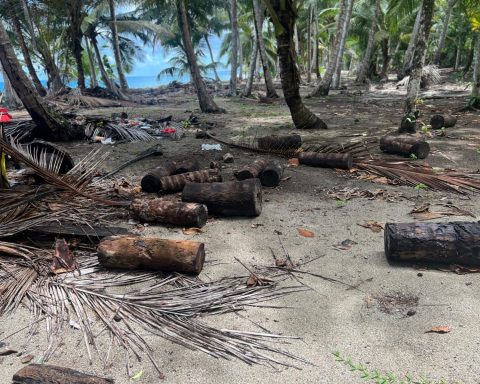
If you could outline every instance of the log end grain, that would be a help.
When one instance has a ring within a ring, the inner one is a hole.
[[[430,147],[428,143],[429,142],[423,141],[425,142],[420,142],[413,145],[410,151],[410,155],[413,154],[415,155],[417,159],[426,159],[430,151]]]
[[[159,191],[160,189],[160,182],[159,178],[154,176],[155,175],[148,174],[143,177],[141,181],[141,185],[142,191],[149,193],[154,193]]]
[[[271,161],[265,168],[261,173],[259,177],[262,185],[266,187],[270,187],[272,188],[278,186],[280,182],[281,178],[283,174],[283,167],[280,163],[276,161]]]
[[[431,117],[430,122],[432,129],[440,129],[444,127],[447,128],[452,127],[456,124],[457,120],[457,117],[452,115],[438,115],[438,114]]]

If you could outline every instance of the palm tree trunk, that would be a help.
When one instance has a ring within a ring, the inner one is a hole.
[[[478,38],[477,34],[474,34],[473,38],[472,39],[467,58],[467,60],[463,69],[463,78],[467,75],[471,68],[472,64],[474,60],[475,49],[475,45]]]
[[[475,44],[475,59],[473,71],[472,96],[474,98],[472,101],[473,106],[478,107],[480,104],[480,34],[478,31],[476,34],[477,36]]]
[[[119,43],[117,27],[116,22],[116,16],[114,0],[108,0],[110,13],[110,17],[111,19],[110,24],[112,36],[112,42],[116,66],[120,84],[120,87],[123,92],[128,89],[128,85],[125,74],[121,58],[120,48]]]
[[[332,81],[332,88],[338,89],[340,85],[341,72],[343,60],[343,56],[350,23],[352,13],[353,9],[353,0],[348,0],[347,9],[347,13],[346,17],[345,22],[342,28],[342,32],[340,42],[340,46],[337,55],[335,67],[335,70]]]
[[[311,4],[308,8],[307,29],[307,66],[306,64],[307,72],[307,81],[309,84],[312,80],[311,74],[312,64],[312,55],[311,42],[312,38],[311,33],[311,26],[312,12],[312,8]]]
[[[405,104],[405,108],[407,113],[411,112],[416,110],[416,103],[420,86],[422,73],[425,62],[428,39],[432,22],[434,7],[434,0],[424,0],[422,6],[421,26],[419,30],[417,42],[412,64],[412,68],[409,82],[407,90],[407,96]]]
[[[73,126],[68,124],[58,116],[52,115],[42,102],[23,70],[18,60],[2,23],[0,21],[0,62],[6,75],[15,91],[21,100],[24,106],[37,126],[33,133],[34,137],[40,137],[48,139],[63,140],[68,140],[81,137],[83,130],[77,131]]]
[[[252,37],[253,39],[253,45],[250,60],[249,68],[246,82],[245,87],[242,94],[245,97],[250,97],[252,92],[252,88],[254,79],[258,53],[258,43],[257,38],[255,33]]]
[[[319,52],[318,48],[319,42],[318,18],[318,12],[316,4],[314,7],[314,11],[313,15],[314,19],[314,33],[313,40],[314,38],[313,55],[313,62],[314,72],[318,81],[319,78],[320,80],[319,57]]]
[[[87,36],[85,36],[85,41],[88,58],[89,62],[90,74],[90,86],[91,88],[95,88],[98,86],[96,74],[96,69],[92,52]]]
[[[388,80],[388,69],[390,60],[389,51],[389,39],[387,38],[381,40],[380,44],[382,52],[382,70],[380,76],[381,80]]]
[[[3,78],[4,89],[2,97],[1,104],[9,108],[14,109],[18,109],[23,106],[22,102],[13,88],[7,76],[3,70],[3,69],[0,63],[0,72]]]
[[[182,40],[189,67],[190,68],[191,78],[194,84],[199,102],[201,111],[205,113],[223,113],[225,111],[217,106],[212,97],[208,92],[200,72],[197,62],[192,42],[189,22],[186,7],[184,0],[176,0],[177,14],[178,15],[177,19],[182,36]]]
[[[231,66],[230,77],[230,89],[229,93],[231,97],[237,94],[237,80],[238,58],[238,30],[237,7],[237,0],[230,0],[231,34],[231,58],[230,62]]]
[[[209,51],[210,59],[211,61],[216,82],[220,82],[221,81],[218,74],[217,69],[217,67],[214,58],[213,52],[207,34],[205,34],[204,37],[207,47]]]
[[[422,2],[418,11],[407,49],[405,53],[403,71],[403,77],[408,73],[411,66],[415,50],[416,43],[419,33],[422,16],[423,2]]]
[[[297,15],[295,6],[291,0],[272,0],[271,3],[273,8],[276,13],[283,30],[276,30],[277,45],[277,49],[280,65],[280,76],[285,100],[290,110],[293,121],[297,129],[327,129],[327,125],[307,108],[302,101],[299,90],[300,82],[300,75],[296,63],[296,56],[293,38],[295,21]]]
[[[448,30],[449,22],[451,15],[453,7],[455,4],[457,0],[449,0],[448,2],[447,9],[444,21],[441,35],[439,41],[436,53],[434,58],[433,63],[438,65],[440,62],[442,53],[445,43],[446,37]]]
[[[454,71],[456,71],[459,69],[461,57],[461,54],[463,46],[463,40],[459,38],[457,39],[456,50],[456,55],[454,67]]]
[[[328,95],[333,76],[336,66],[336,61],[340,46],[340,43],[343,27],[345,23],[347,15],[347,0],[341,0],[339,6],[340,12],[337,20],[335,37],[329,60],[327,69],[324,75],[322,80],[318,83],[315,89],[310,96],[324,96]]]
[[[83,1],[74,0],[71,5],[71,11],[70,15],[71,27],[72,51],[76,62],[78,81],[78,87],[83,95],[86,89],[85,82],[85,78],[82,57],[82,50],[83,50],[81,42],[83,33],[82,34],[81,26],[83,18],[82,13],[82,9]]]
[[[375,15],[372,21],[370,26],[367,45],[361,66],[358,74],[356,80],[356,82],[361,84],[365,83],[374,51],[375,41],[375,36],[377,29],[378,24],[377,21],[379,15],[380,9],[380,0],[375,0]]]
[[[110,92],[115,96],[121,99],[128,100],[128,99],[117,86],[110,78],[105,68],[99,48],[95,32],[90,32],[90,40],[94,50],[101,76],[104,83],[109,92]]]
[[[254,21],[258,44],[259,54],[261,60],[265,82],[267,92],[266,93],[266,98],[278,98],[278,95],[275,90],[271,74],[268,63],[268,59],[266,51],[265,44],[263,38],[263,23],[264,19],[263,14],[263,9],[260,7],[259,0],[253,0],[254,17]]]
[[[243,50],[242,45],[239,38],[238,44],[239,50],[238,48],[238,53],[239,57],[238,58],[238,79],[240,82],[243,81],[243,60],[244,62],[243,54]]]
[[[24,60],[33,83],[35,88],[40,96],[46,96],[47,92],[41,83],[39,79],[35,69],[22,31],[20,22],[14,7],[16,5],[10,0],[9,6],[10,16],[15,33],[17,37]]]

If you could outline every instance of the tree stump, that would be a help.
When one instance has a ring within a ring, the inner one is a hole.
[[[149,193],[154,193],[160,191],[160,180],[162,177],[169,176],[176,170],[176,166],[175,162],[168,160],[164,160],[159,166],[152,170],[143,177],[141,181],[141,186],[143,191]]]
[[[130,208],[134,216],[138,219],[145,222],[151,222],[166,223],[183,226],[194,227],[203,227],[206,223],[208,216],[207,206],[195,203],[173,202],[167,201],[160,199],[147,200],[141,199],[137,199],[132,202]]]
[[[186,160],[181,162],[176,165],[175,169],[171,175],[175,175],[184,173],[197,171],[200,170],[199,162],[196,160]],[[164,175],[167,176],[169,175]]]
[[[431,117],[430,122],[432,129],[440,129],[444,127],[447,128],[454,127],[457,122],[457,117],[453,115],[435,115]]]
[[[300,135],[294,134],[295,135],[275,136],[271,136],[261,137],[257,139],[258,146],[260,149],[271,150],[287,150],[298,149],[302,144],[302,139]]]
[[[128,270],[139,269],[158,270],[166,272],[176,272],[194,274],[200,273],[203,267],[205,257],[204,244],[196,241],[180,240],[171,240],[154,237],[120,236],[113,236],[102,239],[97,249],[99,262],[103,266],[109,268],[130,269]]]
[[[419,111],[413,111],[415,112],[410,112],[405,115],[402,119],[399,127],[397,133],[402,134],[406,133],[410,133],[412,134],[416,132],[416,122],[419,115]]]
[[[264,159],[257,159],[252,163],[244,167],[234,175],[239,181],[253,178],[257,178],[267,165],[268,161]]]
[[[399,134],[393,133],[382,137],[380,140],[380,149],[384,152],[411,157],[413,155],[418,159],[423,159],[427,157],[431,148],[423,136],[419,135]]]
[[[209,170],[205,170],[185,173],[171,176],[167,176],[160,178],[160,192],[165,193],[172,193],[177,192],[182,190],[187,182],[202,183],[209,183],[222,181],[222,177],[217,169],[211,169]]]
[[[228,216],[256,216],[260,215],[262,208],[262,190],[260,181],[257,178],[240,181],[236,181],[221,183],[202,184],[196,183],[187,183],[182,194],[182,201],[199,203],[207,206],[209,213],[213,213]]]
[[[29,364],[15,373],[12,379],[14,384],[93,384],[113,384],[114,380],[86,374],[69,368],[65,368],[51,365],[41,364]]]
[[[421,222],[417,223],[411,223],[397,224],[389,223],[385,224],[384,237],[385,254],[389,260],[442,263],[448,263],[468,265],[480,265],[480,222],[461,222],[439,223],[428,223]]]
[[[353,157],[351,153],[328,153],[306,152],[300,152],[298,158],[300,164],[317,167],[334,168],[348,169],[352,168],[353,164]]]
[[[284,168],[280,162],[276,161],[270,161],[266,166],[260,174],[259,177],[262,185],[268,187],[275,187],[279,185],[281,177],[282,177]]]

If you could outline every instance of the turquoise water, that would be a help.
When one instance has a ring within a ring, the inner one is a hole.
[[[159,80],[157,80],[156,76],[127,76],[127,80],[130,88],[148,88],[157,87],[162,85],[166,85],[175,80],[180,82],[185,83],[189,81],[189,76],[177,77],[179,76],[164,76]],[[230,76],[230,71],[227,69],[219,69],[217,71],[219,76],[221,80],[229,80]],[[214,77],[213,72],[206,74],[205,78],[213,79]],[[3,91],[4,87],[3,81],[0,81],[0,91]],[[69,85],[73,88],[77,86],[76,82],[71,82]],[[42,82],[46,87],[46,80],[42,80]],[[87,76],[87,87],[88,85],[88,78]]]

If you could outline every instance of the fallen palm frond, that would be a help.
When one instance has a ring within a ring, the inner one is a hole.
[[[389,179],[392,183],[422,188],[430,188],[431,190],[453,192],[463,194],[467,194],[473,192],[480,192],[480,175],[471,174],[454,170],[449,170],[437,171],[426,163],[418,164],[417,162],[409,160],[399,161],[389,161],[377,159],[359,161],[354,164],[355,168]]]
[[[425,65],[422,70],[422,76],[421,78],[422,86],[427,86],[435,84],[439,84],[441,80],[441,74],[438,67],[435,65]],[[407,87],[410,80],[410,76],[405,76],[402,80],[396,83],[396,87]]]
[[[132,142],[143,141],[152,141],[156,139],[146,130],[137,126],[131,125],[127,123],[117,122],[107,122],[101,126],[91,123],[87,124],[85,131],[85,135],[89,138],[102,137],[100,138],[106,139],[110,138],[113,140],[124,140]]]
[[[259,148],[255,141],[254,137],[251,142],[245,142],[237,143],[224,140],[206,133],[207,137],[217,142],[231,147],[259,153],[270,154],[285,157],[297,157],[300,152],[336,153],[352,153],[354,159],[368,157],[370,153],[370,149],[377,143],[377,139],[371,138],[346,144],[330,143],[319,143],[321,144],[308,143],[302,144],[300,148],[296,149],[267,149]]]
[[[166,276],[151,272],[118,274],[102,270],[96,258],[91,256],[78,257],[76,261],[79,267],[78,272],[60,276],[50,274],[49,270],[53,257],[52,252],[0,241],[0,309],[0,314],[12,312],[23,302],[30,308],[33,318],[32,324],[38,324],[42,319],[46,321],[48,344],[44,358],[49,359],[61,340],[62,329],[66,324],[82,331],[85,347],[91,362],[93,351],[100,352],[101,339],[98,335],[106,332],[116,345],[139,357],[142,352],[147,354],[153,363],[152,349],[140,333],[138,327],[191,349],[204,352],[214,357],[227,359],[234,357],[249,364],[274,364],[291,365],[276,356],[307,362],[269,343],[269,341],[286,341],[291,338],[278,334],[219,329],[208,326],[198,320],[201,315],[226,313],[241,310],[248,306],[275,299],[291,293],[303,291],[305,287],[281,287],[276,284],[266,286],[246,287],[245,277],[223,279],[219,281],[206,283],[198,279],[177,275]],[[123,287],[127,292],[122,294],[111,293],[110,288]],[[132,288],[142,283],[143,289]]]

